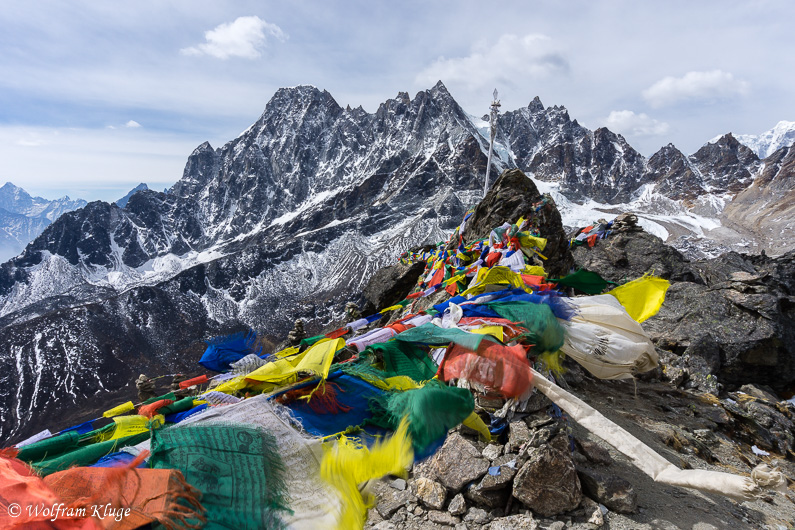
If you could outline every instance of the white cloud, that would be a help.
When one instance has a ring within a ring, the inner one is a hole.
[[[625,135],[638,136],[657,136],[666,134],[669,130],[668,123],[659,121],[650,117],[644,113],[637,114],[629,110],[612,111],[606,120],[607,128]]]
[[[488,45],[484,40],[474,45],[470,54],[464,57],[446,58],[441,56],[417,75],[416,82],[423,86],[430,86],[440,79],[447,84],[462,84],[468,88],[477,88],[483,86],[490,86],[497,82],[509,84],[534,79],[543,79],[561,73],[566,73],[569,67],[568,63],[561,53],[554,49],[550,37],[540,34],[531,34],[520,37],[512,34],[504,34],[492,45]]]
[[[125,127],[130,128],[141,128],[142,126],[141,124],[133,120],[129,120],[125,125]]]
[[[43,145],[43,142],[39,140],[29,139],[24,139],[24,138],[16,141],[16,145],[18,145],[24,147],[37,147]]]
[[[719,70],[713,70],[704,72],[692,71],[679,78],[669,76],[658,81],[643,91],[643,97],[652,107],[656,108],[676,104],[681,102],[694,101],[709,103],[747,94],[749,90],[749,83],[741,79],[737,79],[730,73]]]
[[[282,42],[288,37],[279,26],[267,22],[256,16],[245,16],[237,18],[234,22],[221,24],[215,28],[205,32],[205,42],[193,47],[184,48],[179,51],[185,55],[207,55],[221,59],[226,59],[230,57],[238,57],[253,59],[261,55],[260,49],[266,44],[266,34]]]

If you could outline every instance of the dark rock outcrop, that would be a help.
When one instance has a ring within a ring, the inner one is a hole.
[[[584,245],[573,248],[572,254],[577,266],[599,273],[606,280],[622,283],[649,273],[674,281],[696,281],[695,277],[686,258],[674,248],[664,244],[660,238],[643,231],[618,233],[598,242],[593,248]]]
[[[791,252],[777,258],[753,257],[729,252],[716,259],[688,262],[677,250],[663,244],[657,237],[644,232],[614,234],[591,248],[584,246],[576,248],[573,253],[577,266],[598,272],[606,279],[622,283],[650,273],[669,279],[672,283],[660,312],[643,324],[658,347],[682,356],[682,361],[675,369],[684,370],[680,383],[687,380],[687,370],[700,376],[713,375],[722,383],[732,386],[759,382],[781,391],[795,380],[795,253]]]
[[[399,263],[380,269],[372,276],[363,290],[364,296],[372,307],[365,307],[365,312],[379,311],[395,304],[405,298],[417,284],[418,279],[425,268],[425,262],[416,262],[410,265]]]
[[[550,259],[543,264],[551,278],[567,274],[573,263],[566,234],[563,227],[560,215],[551,197],[541,195],[534,183],[522,171],[514,169],[503,172],[480,203],[476,207],[474,213],[467,223],[463,233],[464,240],[472,241],[489,236],[492,229],[501,225],[505,222],[513,223],[522,217],[536,223],[542,236],[547,239],[547,246],[542,253]]]

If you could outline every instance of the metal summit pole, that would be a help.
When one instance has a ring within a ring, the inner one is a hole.
[[[491,105],[490,120],[490,143],[487,164],[486,176],[484,186],[484,198],[488,190],[489,176],[494,141],[496,136],[497,116],[500,105],[498,98],[498,92],[495,87],[493,94],[493,101]]]

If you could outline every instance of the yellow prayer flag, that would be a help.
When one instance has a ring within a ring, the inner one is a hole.
[[[520,233],[517,235],[520,244],[522,247],[531,248],[535,247],[543,251],[547,243],[547,239],[530,235],[526,233]]]
[[[445,286],[449,285],[458,281],[465,278],[465,274],[461,274],[454,276],[443,282]]]
[[[469,330],[470,332],[480,334],[487,335],[491,335],[495,337],[502,342],[504,339],[504,334],[502,326],[496,325],[498,326],[486,326],[479,328]]]
[[[361,530],[365,525],[367,507],[372,501],[368,493],[364,498],[359,489],[359,485],[368,481],[388,475],[406,476],[407,469],[412,463],[414,458],[411,438],[408,434],[408,421],[403,419],[394,434],[382,442],[377,442],[370,448],[355,444],[344,436],[330,449],[326,448],[321,464],[321,477],[335,489],[340,501],[340,510],[337,516],[337,528],[341,530]]]
[[[95,442],[101,442],[118,439],[129,436],[150,431],[148,425],[150,421],[155,422],[160,425],[165,424],[165,418],[161,413],[151,418],[140,415],[132,415],[113,417],[115,425],[114,429],[101,433],[95,440]]]
[[[525,265],[525,268],[520,272],[523,274],[530,275],[547,277],[547,273],[542,266],[534,265]]]
[[[134,410],[135,407],[132,401],[127,402],[122,404],[103,412],[103,417],[110,418]]]
[[[502,266],[495,266],[490,268],[482,268],[478,270],[478,273],[471,287],[461,293],[461,296],[482,294],[488,290],[495,290],[486,288],[490,285],[507,286],[524,289],[525,285],[521,277],[518,273],[513,272],[510,268]]]
[[[262,383],[271,383],[280,386],[297,381],[298,373],[311,373],[325,380],[333,360],[334,354],[346,344],[344,339],[334,339],[336,340],[319,341],[300,354],[290,359],[279,359],[273,362],[269,363],[246,375],[245,379]]]
[[[615,296],[632,318],[640,323],[657,314],[665,298],[665,294],[670,286],[670,282],[661,278],[653,276],[644,276],[618,287],[606,293]]]
[[[462,423],[466,426],[478,432],[482,440],[489,442],[491,441],[491,435],[489,429],[480,417],[480,416],[473,411]]]
[[[280,358],[288,357],[299,353],[299,347],[293,346],[294,347],[289,347],[279,351],[274,354],[275,357]]]

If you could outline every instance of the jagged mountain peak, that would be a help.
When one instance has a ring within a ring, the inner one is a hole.
[[[124,208],[132,196],[139,191],[144,190],[149,190],[148,186],[144,183],[140,183],[132,189],[123,197],[114,202],[120,207]]]
[[[532,101],[528,105],[528,110],[532,113],[536,114],[542,112],[546,109],[545,108],[541,101],[539,96],[535,96]]]
[[[692,159],[698,161],[717,156],[732,156],[743,161],[746,164],[758,162],[759,158],[751,149],[740,142],[737,139],[732,133],[727,133],[717,139],[713,142],[709,142],[701,147],[698,151],[691,156]]]

